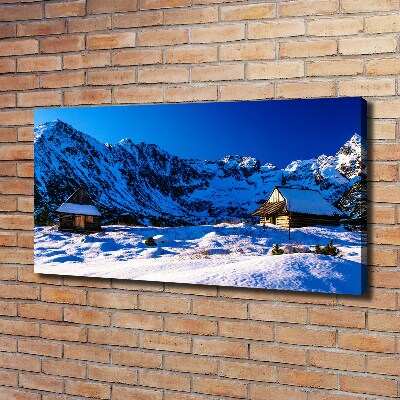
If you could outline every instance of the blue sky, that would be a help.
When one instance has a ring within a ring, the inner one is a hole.
[[[258,158],[263,164],[269,162],[279,167],[284,167],[293,160],[310,158],[323,154],[332,155],[355,133],[362,134],[362,107],[360,98],[329,99],[229,102],[145,105],[41,109],[35,109],[35,126],[54,119],[59,119],[71,125],[75,128],[96,138],[102,142],[116,143],[123,138],[130,138],[136,143],[142,142],[155,143],[165,150],[180,157],[216,160],[228,155],[238,154]]]

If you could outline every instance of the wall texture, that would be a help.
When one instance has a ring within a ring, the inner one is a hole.
[[[232,399],[349,400],[399,398],[400,336],[399,294],[400,196],[399,173],[400,145],[399,54],[400,0],[301,0],[276,2],[228,0],[159,0],[19,1],[3,0],[0,6],[0,310],[0,400],[75,400],[82,399],[193,400]],[[33,108],[44,106],[74,106],[81,105],[350,96],[364,95],[369,101],[370,182],[369,236],[370,290],[361,298],[330,295],[313,295],[297,293],[34,275],[33,266]]]

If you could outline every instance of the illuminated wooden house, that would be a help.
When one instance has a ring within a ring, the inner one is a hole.
[[[324,199],[319,191],[307,189],[301,189],[277,186],[273,190],[268,199],[264,204],[251,214],[260,218],[260,224],[264,224],[269,223],[290,228],[319,225],[330,226],[339,225],[340,219],[343,215],[338,209]]]
[[[92,232],[101,231],[101,214],[84,188],[80,187],[55,211],[59,216],[59,230],[64,231],[87,232]]]

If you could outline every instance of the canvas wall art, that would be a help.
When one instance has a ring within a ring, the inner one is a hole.
[[[366,101],[360,98],[326,99],[116,106],[40,109],[35,110],[34,150],[35,172],[35,273],[255,288],[349,294],[362,294],[366,286]]]

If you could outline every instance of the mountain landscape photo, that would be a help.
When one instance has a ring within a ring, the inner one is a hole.
[[[365,239],[366,213],[366,141],[360,132],[349,132],[340,144],[328,152],[309,158],[292,160],[283,166],[248,153],[234,153],[208,159],[178,155],[151,141],[134,141],[132,136],[115,141],[105,141],[81,131],[60,118],[43,122],[34,127],[35,183],[35,272],[118,278],[247,287],[359,294],[363,279],[362,248]],[[317,191],[336,210],[342,221],[339,226],[306,226],[292,229],[272,224],[261,224],[253,212],[266,202],[275,187]],[[57,228],[60,206],[79,188],[83,187],[101,216],[102,230],[88,235],[62,231]],[[330,246],[338,251],[334,255],[317,251]],[[277,244],[281,252],[273,252]],[[41,222],[45,214],[47,223]]]

